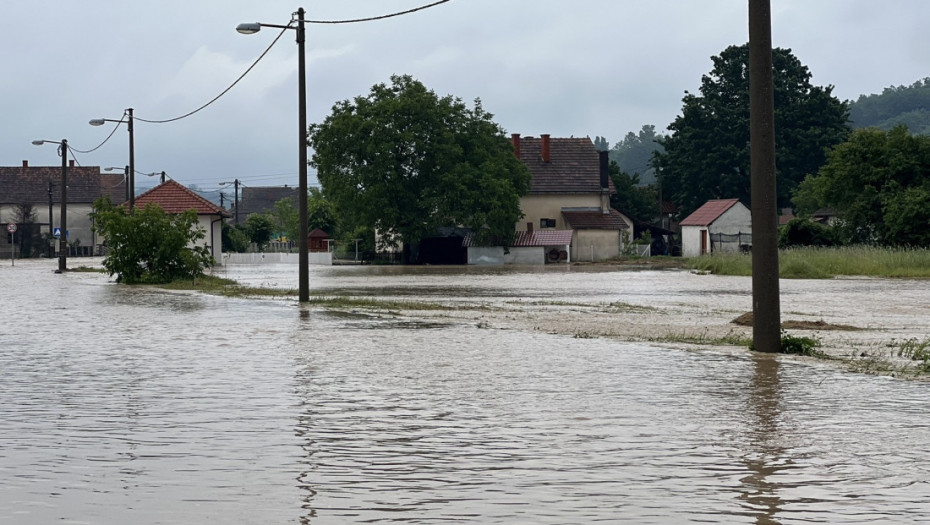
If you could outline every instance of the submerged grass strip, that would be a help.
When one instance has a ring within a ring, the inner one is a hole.
[[[930,278],[930,249],[897,249],[863,246],[829,248],[803,247],[779,250],[779,273],[782,278],[824,279],[839,276],[863,276],[893,278]],[[748,276],[752,274],[752,259],[749,255],[733,253],[716,253],[691,259],[691,268],[698,270],[723,275]]]

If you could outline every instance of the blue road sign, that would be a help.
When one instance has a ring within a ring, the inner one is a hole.
[[[57,227],[56,226],[53,230],[53,236],[57,238],[60,238],[61,234],[61,228]]]

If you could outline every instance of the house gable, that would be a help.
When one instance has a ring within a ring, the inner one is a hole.
[[[708,201],[685,219],[681,221],[680,226],[708,226],[718,219],[734,206],[739,203],[739,199],[718,199]]]
[[[192,209],[196,211],[198,215],[217,215],[223,217],[231,217],[230,213],[172,179],[167,181],[149,190],[135,198],[135,206],[144,208],[148,204],[156,204],[163,209],[166,213],[179,214]]]

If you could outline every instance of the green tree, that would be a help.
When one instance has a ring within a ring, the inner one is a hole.
[[[248,216],[246,220],[246,232],[251,242],[256,244],[261,251],[275,235],[277,228],[274,220],[270,215],[261,213],[253,213]]]
[[[249,238],[242,225],[233,225],[224,222],[222,226],[222,245],[224,251],[242,253],[248,251],[249,242]]]
[[[889,130],[898,125],[905,124],[914,134],[930,135],[930,85],[930,78],[925,78],[908,86],[886,87],[881,94],[862,95],[854,102],[850,104],[850,119],[854,128],[877,127],[884,130]]]
[[[827,162],[816,175],[810,176],[802,182],[795,194],[795,202],[799,213],[806,214],[823,207],[833,208],[839,220],[837,227],[845,242],[889,245],[930,246],[930,137],[911,135],[903,125],[888,131],[871,128],[856,130],[848,141],[831,151]]]
[[[324,122],[310,126],[309,145],[315,150],[312,159],[325,194],[336,206],[348,229],[366,225],[397,236],[405,243],[416,243],[442,226],[456,225],[471,228],[479,239],[490,239],[500,235],[513,235],[515,223],[522,217],[518,199],[529,190],[530,176],[526,167],[515,157],[510,141],[477,100],[472,108],[452,96],[440,97],[410,76],[392,76],[391,85],[379,84],[372,87],[369,94],[335,104]]]
[[[779,228],[778,237],[778,248],[787,248],[795,246],[833,246],[837,244],[835,229],[814,221],[809,218],[795,218],[788,221],[787,224]]]
[[[685,216],[711,198],[737,198],[750,205],[750,162],[748,44],[728,48],[712,59],[714,66],[709,74],[702,77],[700,95],[685,93],[682,112],[669,127],[673,134],[660,140],[666,151],[658,157],[662,168],[663,192],[676,202]],[[810,85],[811,73],[788,49],[776,48],[773,52],[777,195],[778,207],[788,207],[791,193],[807,174],[815,173],[825,161],[827,149],[845,141],[849,134],[847,106],[832,95],[832,86],[820,87]]]
[[[205,232],[199,227],[197,213],[192,210],[179,214],[167,214],[156,204],[148,204],[142,209],[137,208],[130,215],[123,206],[115,206],[107,196],[94,202],[92,215],[95,230],[105,239],[108,250],[102,264],[110,276],[117,275],[117,281],[129,284],[140,283],[164,283],[179,279],[189,279],[202,275],[205,268],[216,264],[208,248],[196,244],[205,237]]]
[[[310,188],[308,196],[308,230],[312,231],[314,228],[318,228],[332,235],[336,234],[337,224],[338,225],[336,208],[334,204],[324,196],[321,190],[317,188]]]
[[[658,213],[657,193],[654,186],[641,186],[638,173],[631,175],[621,171],[616,162],[611,161],[609,167],[609,173],[617,192],[610,197],[611,207],[621,212],[634,220],[645,223],[653,223]]]
[[[292,197],[286,197],[276,202],[273,207],[270,213],[277,225],[278,231],[283,232],[286,237],[290,240],[297,240],[299,236],[299,211]]]
[[[654,125],[644,125],[638,134],[629,131],[622,141],[618,142],[609,151],[609,156],[611,160],[616,162],[622,172],[638,175],[642,185],[653,184],[656,180],[654,161],[655,155],[663,153],[664,149],[660,142],[665,137],[656,133]]]

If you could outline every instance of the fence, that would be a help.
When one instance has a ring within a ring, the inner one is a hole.
[[[711,252],[747,252],[751,251],[752,243],[752,233],[747,233],[739,232],[736,234],[710,233],[711,245]]]

